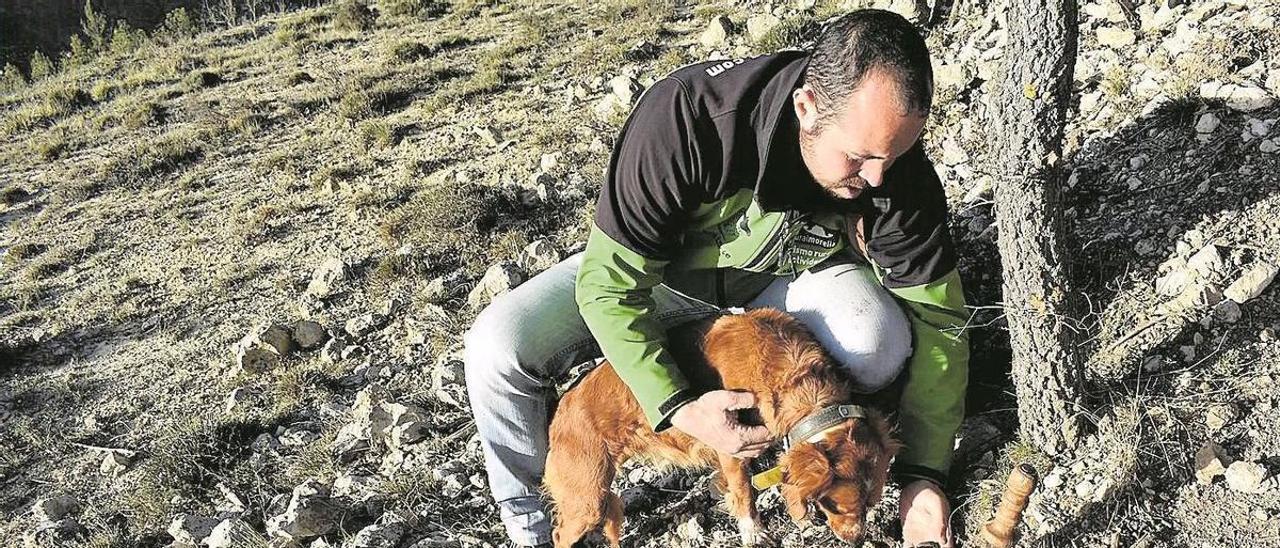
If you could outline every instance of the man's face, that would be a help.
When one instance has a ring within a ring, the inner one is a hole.
[[[800,124],[800,140],[802,157],[811,174],[835,204],[846,204],[859,196],[866,187],[880,187],[885,173],[896,159],[910,149],[919,137],[924,126],[925,117],[917,113],[905,113],[898,100],[897,84],[885,72],[873,70],[847,99],[842,112],[820,123],[812,90],[806,85],[795,92],[793,101]]]

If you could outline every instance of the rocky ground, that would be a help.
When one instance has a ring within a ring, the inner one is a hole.
[[[615,132],[642,88],[681,64],[707,58],[745,56],[801,43],[817,21],[860,2],[657,3],[617,0],[601,3],[382,0],[370,13],[338,5],[271,15],[250,24],[98,58],[0,96],[0,280],[0,503],[2,544],[97,546],[491,546],[501,541],[462,384],[458,342],[480,306],[580,247]],[[930,24],[939,99],[926,138],[948,191],[974,318],[970,407],[953,476],[954,527],[961,540],[973,539],[1013,462],[1033,462],[1045,478],[1027,513],[1024,544],[1054,546],[1280,546],[1280,400],[1280,295],[1272,282],[1280,261],[1280,40],[1278,3],[1237,0],[1138,0],[1132,13],[1113,0],[1082,4],[1076,113],[1068,134],[1070,220],[1076,241],[1074,283],[1090,307],[1071,323],[1087,334],[1089,432],[1075,461],[1053,462],[1017,438],[1001,307],[990,169],[984,162],[985,101],[998,81],[1005,37],[1000,4],[973,1],[944,6]],[[716,506],[706,476],[632,467],[616,485],[628,500],[628,546],[734,546],[735,526]],[[823,527],[790,524],[775,492],[759,496],[768,522],[785,546],[837,546]],[[873,520],[872,542],[893,544],[896,491],[891,487]],[[921,19],[912,1],[889,6]]]

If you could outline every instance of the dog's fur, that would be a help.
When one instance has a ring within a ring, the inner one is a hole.
[[[738,522],[744,545],[753,546],[771,542],[759,517],[750,483],[750,461],[719,453],[673,427],[657,435],[648,425],[637,402],[607,362],[590,373],[562,398],[551,423],[550,444],[544,483],[556,510],[555,547],[569,548],[603,523],[603,534],[613,547],[619,547],[624,504],[609,488],[618,467],[634,457],[680,467],[705,469],[718,466],[725,484],[725,502]],[[698,388],[749,391],[755,395],[759,412],[756,424],[764,424],[776,440],[784,437],[797,422],[831,404],[850,403],[852,395],[845,375],[797,320],[777,310],[757,309],[742,315],[720,316],[699,340],[702,350],[679,352],[675,343],[668,344],[689,380]],[[808,516],[808,502],[815,502],[837,537],[856,543],[863,537],[866,509],[880,500],[890,460],[898,448],[882,415],[871,409],[866,419],[850,419],[790,448],[779,461],[784,473],[781,491],[790,517],[799,522]]]

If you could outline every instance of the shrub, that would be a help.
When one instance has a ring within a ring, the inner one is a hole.
[[[98,80],[92,87],[90,91],[90,96],[95,102],[100,102],[111,96],[116,91],[116,85],[107,80]]]
[[[339,101],[337,109],[339,116],[352,121],[359,120],[371,116],[373,112],[372,104],[373,100],[371,96],[366,92],[359,89],[354,89],[343,95]]]
[[[442,15],[448,6],[434,0],[382,0],[380,4],[381,14],[388,16],[411,16],[427,18]]]
[[[90,0],[85,0],[84,17],[82,23],[82,30],[88,39],[94,51],[102,51],[106,46],[110,38],[110,32],[108,26],[108,22],[102,14],[94,11]]]
[[[227,129],[231,131],[238,132],[247,137],[252,135],[260,130],[266,122],[266,116],[249,111],[243,111],[227,120]]]
[[[30,63],[30,76],[32,81],[38,80],[56,73],[56,67],[50,59],[43,53],[37,50],[32,55]]]
[[[163,21],[153,32],[152,37],[164,43],[173,43],[187,37],[193,36],[197,31],[196,25],[184,7],[180,7],[167,13]]]
[[[222,83],[223,81],[220,75],[215,72],[204,70],[196,70],[188,74],[184,81],[185,88],[191,91],[206,88],[213,87]]]
[[[85,64],[93,60],[94,54],[87,43],[82,39],[80,35],[76,34],[70,38],[68,57],[66,63],[72,66]]]
[[[379,120],[365,123],[360,126],[360,134],[362,139],[367,147],[377,147],[384,148],[394,144],[394,133],[389,124],[383,121]]]
[[[45,96],[43,105],[46,115],[50,118],[62,115],[84,106],[92,103],[91,97],[83,89],[76,88],[63,88],[55,89]]]
[[[114,53],[120,55],[129,53],[137,49],[145,44],[147,40],[147,36],[144,31],[130,27],[127,22],[122,21],[118,21],[117,25],[112,34],[110,45],[110,50]]]
[[[803,47],[806,41],[816,36],[816,32],[821,25],[812,16],[803,16],[785,20],[781,23],[761,36],[755,43],[757,49],[767,52],[771,52],[783,49],[797,47]]]
[[[6,63],[0,71],[0,91],[7,92],[15,91],[26,85],[26,81],[21,72],[16,66],[11,63]]]
[[[153,102],[148,101],[140,104],[130,111],[123,117],[122,121],[126,128],[136,129],[156,123],[162,122],[165,115],[164,109]]]
[[[48,161],[59,158],[67,148],[67,143],[64,136],[57,134],[49,134],[46,139],[37,141],[33,147],[38,157],[43,160]]]
[[[336,29],[346,31],[363,31],[371,29],[375,23],[372,11],[360,0],[342,0],[338,3],[334,24]]]
[[[9,187],[0,192],[0,203],[3,203],[8,206],[11,206],[26,200],[30,197],[30,193],[24,189],[19,187]]]

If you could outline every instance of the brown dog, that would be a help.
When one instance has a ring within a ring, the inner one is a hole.
[[[686,376],[699,388],[749,391],[755,394],[761,421],[777,439],[799,436],[780,459],[783,497],[792,520],[806,519],[809,501],[815,503],[838,538],[855,543],[863,538],[866,509],[879,501],[891,459],[898,449],[886,420],[878,412],[854,406],[839,406],[850,402],[849,382],[798,320],[773,309],[757,309],[744,314],[719,317],[702,338],[701,360],[675,354]],[[620,547],[623,504],[609,489],[617,468],[632,458],[685,468],[707,469],[717,465],[726,484],[725,501],[731,514],[737,519],[744,546],[771,544],[757,511],[750,481],[750,459],[739,459],[716,451],[672,427],[657,435],[646,423],[640,406],[607,362],[590,373],[561,399],[550,426],[550,448],[543,482],[556,510],[555,547],[568,548],[603,523],[603,533],[613,547]]]

